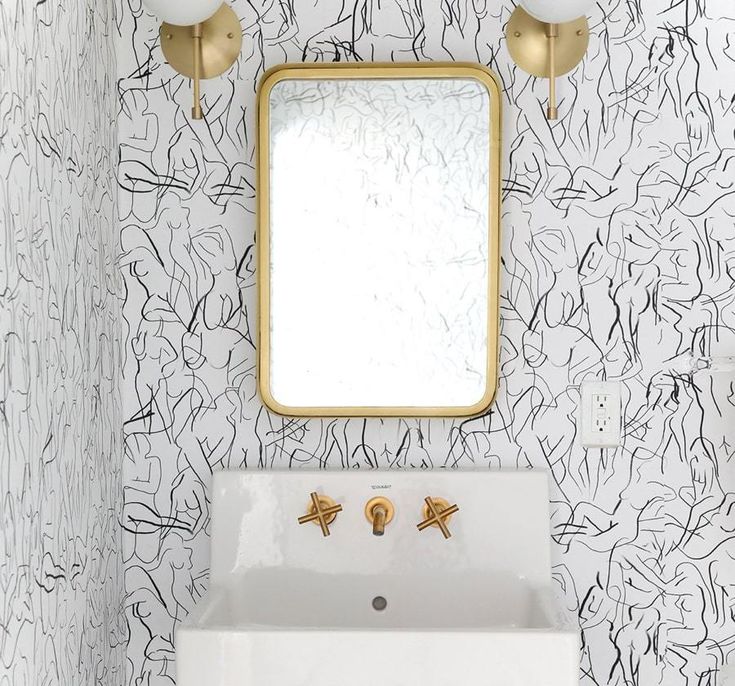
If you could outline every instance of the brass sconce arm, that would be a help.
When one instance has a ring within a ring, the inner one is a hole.
[[[547,109],[547,119],[552,120],[556,120],[558,116],[558,111],[556,103],[556,42],[559,35],[559,29],[558,24],[552,23],[548,23],[545,28],[545,32],[548,40],[548,45],[549,63],[548,67],[549,73],[549,99]]]
[[[199,120],[203,118],[201,103],[201,80],[213,78],[222,74],[235,63],[240,53],[242,44],[242,31],[239,19],[233,10],[227,4],[223,4],[211,17],[202,22],[187,27],[163,22],[160,29],[161,48],[167,61],[174,70],[193,80],[193,96],[192,119]]]
[[[202,117],[200,98],[201,64],[202,54],[202,23],[197,23],[192,27],[193,45],[193,97],[192,118],[199,121]]]
[[[555,121],[558,117],[556,79],[572,70],[583,59],[588,47],[589,39],[589,27],[586,17],[560,23],[540,22],[518,5],[511,16],[506,29],[506,38],[509,51],[514,62],[526,72],[536,77],[549,79],[549,96],[546,112],[547,119]]]

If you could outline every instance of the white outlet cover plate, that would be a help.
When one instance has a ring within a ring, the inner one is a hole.
[[[601,448],[618,447],[621,443],[622,433],[621,386],[618,381],[586,381],[581,383],[579,412],[580,442],[583,447]]]

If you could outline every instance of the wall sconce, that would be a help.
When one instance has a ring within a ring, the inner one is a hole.
[[[202,119],[200,99],[200,80],[216,77],[226,71],[238,58],[242,43],[242,32],[240,23],[234,11],[220,0],[143,0],[149,9],[163,20],[159,32],[162,50],[169,64],[179,73],[193,79],[193,98],[192,119]]]
[[[535,76],[550,79],[547,112],[548,120],[556,120],[558,116],[555,81],[557,77],[569,72],[582,60],[587,50],[589,41],[589,26],[585,15],[588,9],[594,4],[594,0],[520,0],[520,4],[513,12],[506,28],[506,38],[509,52],[515,63],[525,71]]]

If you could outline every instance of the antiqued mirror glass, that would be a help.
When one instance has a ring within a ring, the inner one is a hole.
[[[458,416],[482,412],[493,400],[497,375],[499,147],[499,92],[494,78],[485,68],[464,65],[351,65],[319,67],[285,66],[266,75],[259,92],[259,387],[267,407],[282,414],[336,416]]]

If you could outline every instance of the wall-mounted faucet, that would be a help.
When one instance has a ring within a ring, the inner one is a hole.
[[[314,523],[321,528],[322,534],[326,537],[330,535],[329,525],[333,523],[338,514],[342,511],[343,507],[328,496],[312,492],[307,507],[307,513],[297,518],[299,524]],[[439,497],[425,497],[422,512],[423,520],[417,526],[419,532],[431,527],[439,528],[445,539],[452,538],[447,525],[453,515],[460,510],[456,504],[450,504],[446,499]],[[370,499],[365,506],[365,516],[372,526],[372,535],[377,536],[383,536],[387,525],[392,521],[395,515],[395,507],[389,499],[383,496],[378,496]]]
[[[376,536],[383,536],[384,534],[386,525],[393,519],[395,513],[395,509],[391,501],[384,497],[380,496],[368,501],[365,508],[365,513],[366,517],[372,524],[372,533]]]

